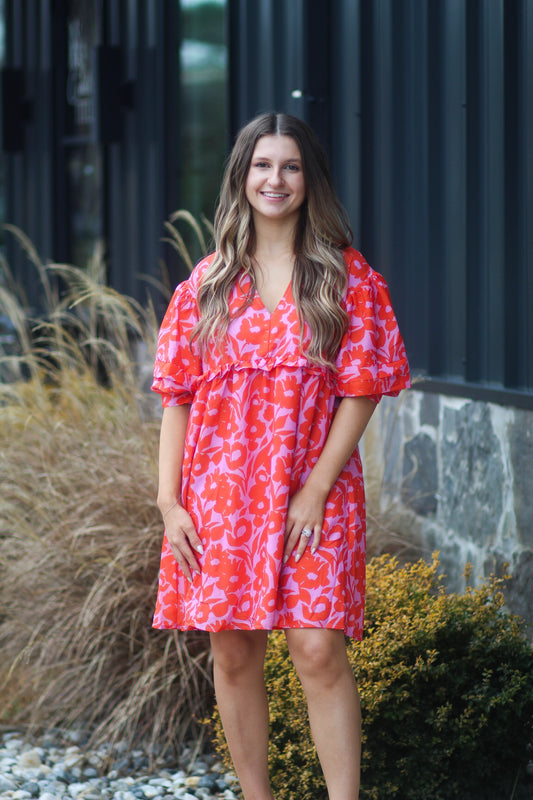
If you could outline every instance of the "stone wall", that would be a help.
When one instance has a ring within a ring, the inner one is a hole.
[[[411,389],[397,398],[383,398],[371,422],[363,442],[365,473],[372,486],[380,485],[380,491],[369,494],[369,513],[384,513],[394,508],[396,532],[413,545],[425,558],[438,549],[447,584],[454,592],[465,589],[464,568],[469,563],[473,566],[471,582],[476,583],[492,573],[502,574],[506,563],[511,576],[506,592],[508,607],[525,618],[533,635],[533,412],[482,402],[427,393]]]

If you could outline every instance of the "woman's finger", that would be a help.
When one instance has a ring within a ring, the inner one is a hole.
[[[200,574],[200,567],[198,561],[197,554],[203,554],[203,548],[198,536],[191,537],[195,545],[190,541],[189,535],[182,529],[177,530],[174,528],[166,531],[167,536],[173,555],[188,581],[192,581],[192,572]]]
[[[298,562],[311,542],[311,552],[314,553],[318,546],[320,539],[320,526],[316,525],[313,529],[309,526],[305,526],[301,531],[295,555],[295,561]]]
[[[196,554],[203,555],[203,546],[189,513],[177,502],[165,514],[167,523],[166,534],[174,557],[188,581],[192,581],[192,573],[200,573],[200,568]]]
[[[180,542],[179,546],[169,538],[169,542],[173,555],[187,580],[192,583],[193,573],[200,574],[200,568],[196,556],[186,539]]]
[[[306,549],[310,545],[311,553],[315,552],[319,545],[321,536],[321,525],[315,525],[314,527],[308,526],[304,526],[301,528],[294,527],[289,537],[286,542],[283,562],[286,564],[292,552],[294,552],[295,562],[299,561]]]
[[[313,534],[311,544],[311,553],[314,554],[320,545],[322,530],[320,525],[316,525],[313,530]]]

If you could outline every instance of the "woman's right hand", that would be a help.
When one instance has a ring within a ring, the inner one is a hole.
[[[184,575],[188,581],[192,582],[192,573],[201,573],[196,553],[203,555],[203,547],[191,517],[185,509],[177,503],[164,514],[165,532],[173,554]]]

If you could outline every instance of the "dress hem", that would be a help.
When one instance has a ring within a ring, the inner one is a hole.
[[[270,633],[274,631],[283,630],[330,630],[341,631],[349,638],[356,640],[362,640],[362,634],[354,632],[352,633],[347,632],[344,626],[310,625],[276,625],[272,627],[245,627],[233,626],[213,628],[213,626],[205,627],[170,625],[166,626],[152,625],[152,629],[160,631],[169,631],[211,633],[215,633],[229,631],[257,632],[261,631]]]

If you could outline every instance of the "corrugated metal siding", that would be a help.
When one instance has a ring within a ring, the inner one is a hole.
[[[248,52],[239,56],[233,78],[234,127],[265,108],[285,109],[319,125],[321,134],[328,140],[337,185],[352,218],[357,244],[389,281],[413,366],[424,376],[467,384],[533,391],[533,278],[532,274],[533,186],[533,4],[527,0],[337,0],[326,4],[313,0],[290,2],[232,0],[231,14],[238,19],[238,41]],[[329,95],[318,104],[316,86],[320,69]],[[293,100],[290,89],[304,87],[309,94],[301,101]]]
[[[229,0],[230,33],[230,59],[231,125],[233,134],[250,118],[264,111],[277,110],[304,116],[327,144],[330,137],[330,74],[331,66],[330,49],[331,37],[330,33],[331,5],[328,0],[293,0],[289,3],[284,0]]]
[[[144,0],[107,0],[101,3],[102,28],[98,44],[120,49],[121,82],[134,81],[134,102],[131,108],[111,108],[124,126],[120,143],[98,141],[100,157],[104,166],[101,205],[101,236],[105,242],[110,283],[121,292],[144,299],[147,286],[138,276],[149,274],[158,275],[161,259],[173,264],[172,254],[161,242],[164,219],[178,206],[179,188],[166,177],[179,157],[177,142],[170,139],[170,131],[176,132],[175,120],[179,77],[173,63],[179,40],[179,4]],[[25,123],[20,152],[5,154],[5,179],[8,221],[20,226],[31,238],[43,259],[70,260],[66,152],[77,139],[70,131],[66,103],[67,0],[11,0],[6,3],[6,66],[22,70],[25,96],[31,103],[31,116]],[[8,259],[18,278],[26,287],[30,304],[39,309],[41,303],[33,271],[23,254],[6,239]],[[78,137],[80,146],[88,144],[93,139]],[[104,75],[103,80],[116,79],[116,75]]]

